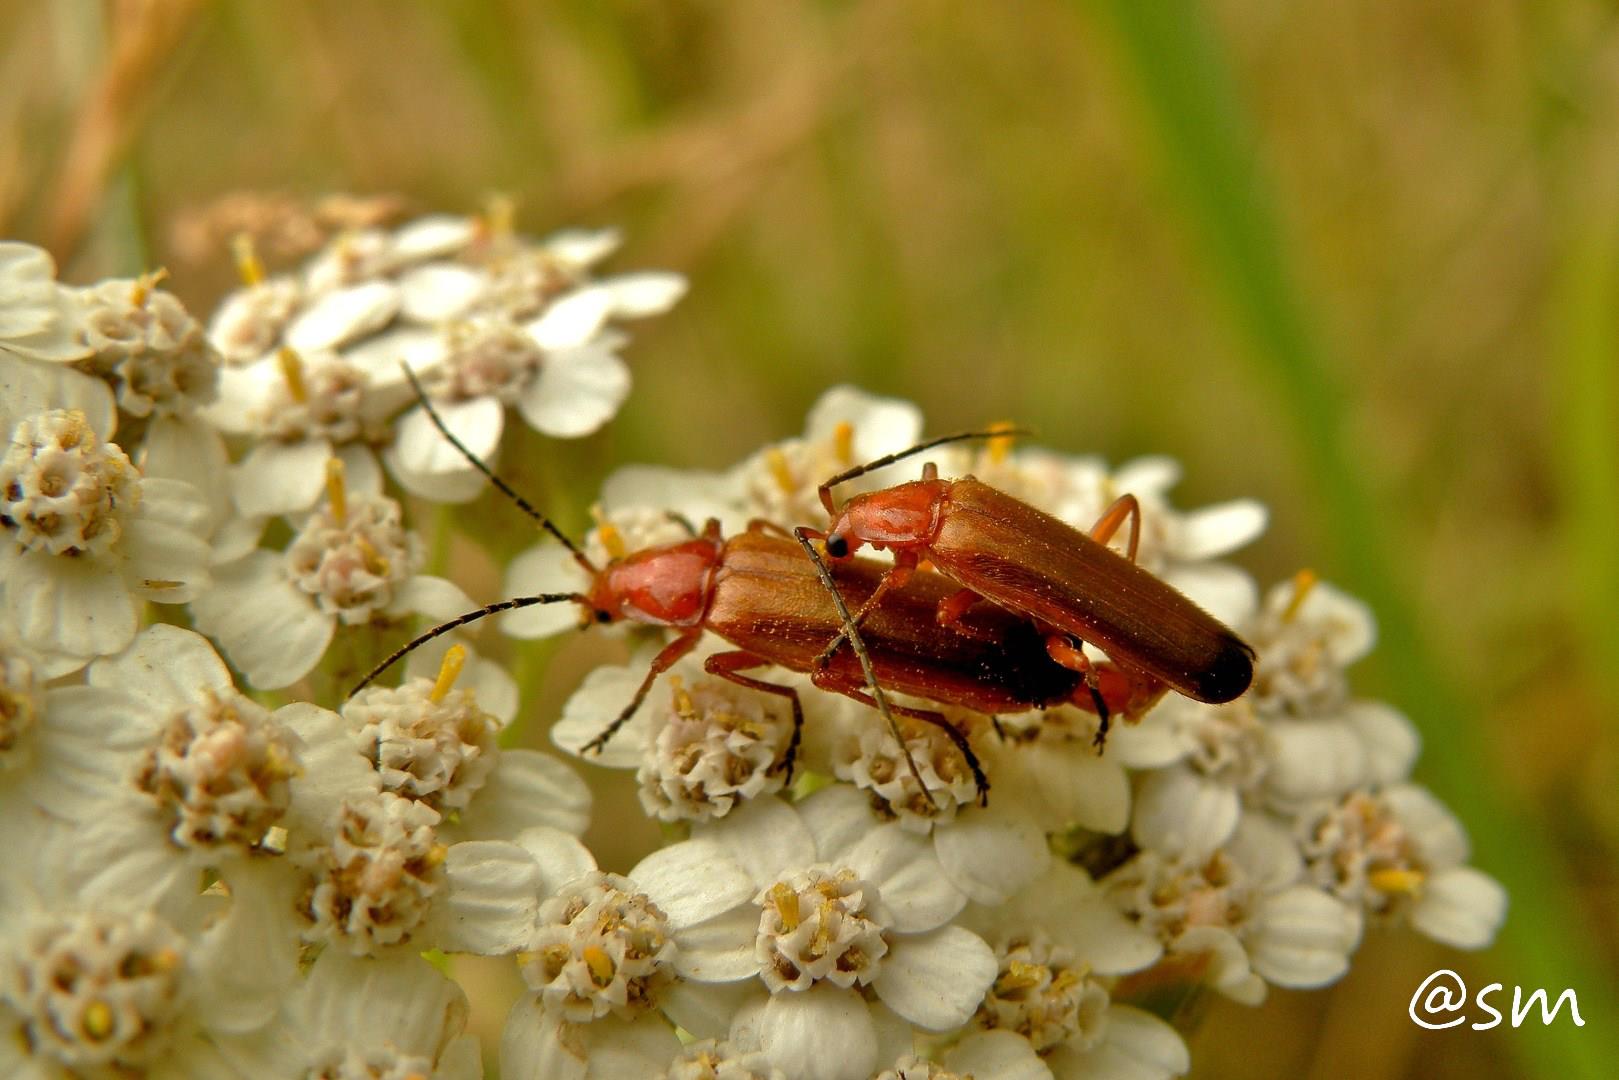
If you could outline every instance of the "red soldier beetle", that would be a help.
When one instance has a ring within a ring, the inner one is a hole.
[[[938,622],[952,626],[982,598],[1030,618],[1046,630],[1046,648],[1054,661],[1084,675],[1095,692],[1094,704],[1100,720],[1096,743],[1104,742],[1113,703],[1126,698],[1125,717],[1131,720],[1169,689],[1203,702],[1222,703],[1240,696],[1252,682],[1254,651],[1231,630],[1136,562],[1141,510],[1133,494],[1120,495],[1087,533],[969,476],[955,480],[940,480],[935,464],[924,464],[922,479],[854,496],[839,510],[831,492],[836,485],[941,445],[969,438],[1003,438],[1019,432],[1000,429],[942,437],[841,472],[820,485],[818,493],[831,522],[822,536],[827,554],[836,564],[866,546],[894,552],[895,565],[855,617],[858,626],[870,607],[904,587],[925,563],[961,588],[937,607]],[[1089,643],[1106,652],[1113,669],[1100,668],[1086,657],[1079,644]],[[1129,526],[1126,556],[1106,544],[1126,521]],[[1103,686],[1120,678],[1131,684],[1128,691]],[[834,639],[823,658],[830,659],[842,641]]]
[[[910,589],[876,605],[893,568],[875,560],[845,559],[834,574],[818,554],[805,529],[794,530],[795,541],[765,532],[779,527],[757,522],[745,533],[726,539],[714,519],[689,539],[636,552],[597,567],[565,534],[471,453],[445,428],[411,372],[406,371],[431,420],[468,461],[569,552],[591,581],[584,592],[540,594],[494,602],[425,631],[375,666],[350,692],[351,698],[406,654],[436,637],[496,613],[550,603],[579,604],[583,624],[627,621],[675,629],[679,634],[656,655],[630,702],[583,750],[598,750],[633,716],[660,675],[693,650],[707,630],[738,648],[706,657],[706,673],[788,700],[795,727],[781,767],[790,771],[800,740],[804,712],[795,688],[743,674],[772,664],[810,676],[813,685],[873,706],[882,715],[925,796],[933,801],[893,717],[904,716],[937,726],[949,736],[971,770],[983,802],[989,783],[967,739],[942,713],[888,702],[890,691],[983,713],[1018,712],[1071,702],[1105,712],[1110,704],[1127,708],[1144,690],[1138,676],[1108,667],[1090,678],[1052,661],[1042,633],[1026,617],[989,604],[960,614],[951,630],[939,627],[934,614],[958,588],[943,577],[925,572],[912,576]],[[849,641],[853,649],[820,661],[832,639]],[[866,615],[863,626],[849,613],[845,593]]]

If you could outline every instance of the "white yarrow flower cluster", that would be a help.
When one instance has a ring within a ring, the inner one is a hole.
[[[467,998],[439,954],[509,957],[524,985],[499,1038],[503,1077],[713,1080],[1170,1079],[1191,1069],[1185,1035],[1150,1004],[1201,987],[1256,1005],[1271,986],[1314,988],[1342,977],[1364,932],[1402,925],[1460,949],[1487,945],[1506,913],[1501,886],[1472,866],[1462,824],[1411,777],[1419,740],[1394,708],[1355,697],[1348,671],[1377,638],[1366,606],[1306,574],[1261,595],[1228,557],[1264,530],[1265,509],[1245,498],[1186,512],[1170,503],[1176,464],[1148,457],[1118,467],[993,438],[932,453],[943,477],[972,474],[1084,531],[1124,494],[1141,504],[1139,562],[1230,624],[1256,651],[1253,687],[1224,706],[1169,695],[1096,747],[1097,715],[1071,704],[994,716],[897,694],[895,730],[818,672],[774,669],[713,636],[648,670],[690,618],[634,619],[613,589],[672,604],[656,573],[613,584],[604,573],[634,554],[689,543],[714,519],[723,535],[826,524],[818,487],[837,472],[917,443],[925,427],[916,406],[838,386],[816,402],[802,432],[715,474],[632,466],[610,476],[578,557],[552,538],[511,561],[507,595],[563,594],[491,621],[520,640],[609,621],[629,661],[596,665],[553,718],[538,715],[534,655],[505,670],[509,646],[475,624],[442,628],[381,677],[372,668],[414,634],[467,613],[456,515],[418,511],[475,497],[485,481],[439,434],[403,371],[407,364],[450,429],[486,461],[497,456],[508,409],[546,437],[580,438],[611,420],[629,390],[622,323],[668,310],[685,290],[678,274],[597,272],[619,241],[610,230],[521,237],[500,207],[483,217],[437,216],[341,234],[294,271],[269,272],[244,242],[236,252],[245,285],[200,322],[155,274],[67,286],[39,248],[0,243],[0,850],[0,1066],[0,1075],[39,1078],[296,1077],[472,1080],[484,1071]],[[634,773],[639,806],[663,841],[603,865],[584,843],[592,793],[573,764],[519,744],[543,727],[566,754]],[[839,498],[918,477],[923,460],[905,461],[840,487]],[[598,737],[635,700],[640,704],[603,747]],[[701,563],[704,589],[726,570]]]

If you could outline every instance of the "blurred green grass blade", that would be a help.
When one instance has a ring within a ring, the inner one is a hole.
[[[1579,608],[1574,613],[1592,672],[1608,672],[1608,680],[1598,680],[1612,704],[1619,704],[1612,678],[1619,673],[1619,622],[1612,607],[1619,594],[1619,239],[1619,187],[1610,182],[1591,200],[1575,199],[1564,227],[1567,238],[1551,301],[1551,331],[1557,413],[1557,461],[1569,535],[1568,572],[1580,587],[1570,590]]]
[[[1256,367],[1295,426],[1296,448],[1322,502],[1321,511],[1346,583],[1370,602],[1378,613],[1391,686],[1429,738],[1422,771],[1465,822],[1475,839],[1479,864],[1504,882],[1513,905],[1498,948],[1482,973],[1511,985],[1577,989],[1588,1026],[1523,1027],[1507,1040],[1536,1076],[1607,1078],[1619,1056],[1613,991],[1589,944],[1580,942],[1579,919],[1567,874],[1535,831],[1499,797],[1502,786],[1469,721],[1472,711],[1458,692],[1439,677],[1367,489],[1356,470],[1328,360],[1302,292],[1288,270],[1279,227],[1253,153],[1255,142],[1207,14],[1193,0],[1089,0],[1113,35],[1122,69],[1133,82],[1162,154],[1165,176],[1181,200],[1216,289],[1223,293]],[[1404,988],[1391,988],[1390,1008],[1403,1008]],[[1615,355],[1595,350],[1579,366]]]

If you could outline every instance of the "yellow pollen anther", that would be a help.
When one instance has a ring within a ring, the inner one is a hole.
[[[506,194],[494,194],[488,198],[482,218],[482,223],[487,234],[491,239],[504,239],[513,235],[515,228],[516,200],[511,196]]]
[[[799,899],[797,892],[785,884],[779,882],[770,889],[770,901],[776,909],[786,932],[790,933],[798,928],[801,922]]]
[[[72,409],[57,434],[57,443],[64,450],[78,448],[91,433],[87,416],[81,409]]]
[[[329,459],[326,466],[328,499],[333,517],[337,524],[342,525],[346,523],[347,512],[345,470],[341,459],[334,457]]]
[[[251,234],[244,232],[236,234],[232,239],[231,246],[239,276],[244,286],[253,287],[262,284],[266,276],[264,266],[258,255],[255,242]]]
[[[616,969],[612,959],[600,945],[588,945],[582,951],[582,956],[589,970],[593,983],[600,987],[605,987],[613,981]]]
[[[1371,872],[1368,876],[1368,881],[1374,889],[1382,893],[1412,895],[1419,891],[1425,879],[1425,875],[1420,870],[1404,868],[1387,868]]]
[[[995,464],[1001,464],[1009,454],[1014,438],[1008,434],[998,434],[989,439],[986,449],[990,461]],[[1016,426],[1007,421],[1002,421],[991,424],[989,430],[993,432],[1010,432]]]
[[[833,438],[834,452],[841,463],[848,465],[853,463],[853,451],[854,429],[853,424],[847,421],[841,421],[834,427]]]
[[[295,402],[302,404],[307,403],[309,396],[301,358],[297,352],[289,347],[283,347],[277,351],[277,361],[289,393]]]
[[[130,297],[132,305],[138,307],[144,307],[153,290],[169,276],[166,268],[159,268],[142,275],[136,279],[132,287]]]
[[[1013,961],[1008,966],[1008,970],[998,977],[995,984],[996,989],[1004,994],[1009,991],[1031,988],[1040,984],[1049,976],[1049,970],[1045,966],[1019,961]]]
[[[597,536],[608,553],[610,560],[616,561],[624,558],[627,554],[627,546],[620,531],[607,517],[599,503],[592,506],[590,513],[597,526]]]
[[[672,702],[675,713],[685,719],[690,719],[696,716],[696,707],[684,684],[684,680],[678,675],[669,676]]]
[[[785,455],[780,449],[772,447],[766,451],[765,462],[774,480],[783,493],[790,495],[796,491],[798,486]]]
[[[380,577],[384,577],[388,574],[390,567],[389,561],[379,552],[371,541],[363,534],[355,534],[354,539],[356,544],[360,549],[365,567],[371,572]]]
[[[818,909],[818,920],[812,948],[815,955],[824,956],[830,948],[831,943],[832,925],[834,921],[833,901],[829,899],[823,899]]]
[[[85,1033],[91,1040],[100,1041],[111,1035],[114,1029],[114,1019],[111,1007],[102,1001],[94,1001],[87,1006],[83,1015],[83,1025]]]
[[[1293,594],[1287,606],[1282,613],[1281,620],[1285,625],[1294,621],[1308,597],[1320,580],[1313,570],[1306,568],[1297,572],[1293,579]]]
[[[446,860],[448,852],[448,846],[440,843],[432,846],[425,855],[424,861],[428,867],[435,867],[441,864]]]
[[[434,703],[441,703],[453,687],[466,662],[467,650],[462,644],[454,644],[446,651],[429,698]]]
[[[155,970],[162,972],[170,972],[178,969],[181,963],[180,953],[174,948],[165,948],[152,955],[152,965]]]

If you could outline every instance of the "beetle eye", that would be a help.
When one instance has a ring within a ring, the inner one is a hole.
[[[841,559],[847,557],[849,553],[849,545],[846,539],[840,534],[831,534],[825,541],[826,554],[835,559]]]
[[[603,624],[609,623],[613,621],[613,616],[610,611],[603,609],[597,609],[595,612],[595,618],[596,622]]]

